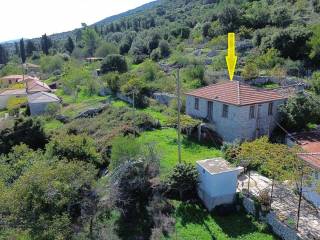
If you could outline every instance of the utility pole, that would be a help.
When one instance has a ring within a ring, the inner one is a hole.
[[[136,137],[136,131],[135,127],[136,129],[135,118],[135,91],[134,89],[132,93],[133,95],[133,123],[134,133],[134,137]]]
[[[178,158],[180,164],[181,162],[181,125],[180,120],[181,102],[181,95],[180,78],[180,67],[178,67],[177,70],[177,88],[178,112]]]

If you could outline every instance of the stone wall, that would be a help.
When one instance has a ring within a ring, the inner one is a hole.
[[[291,228],[287,225],[279,220],[276,215],[275,212],[271,211],[265,215],[260,210],[257,214],[257,208],[256,208],[254,200],[245,196],[243,196],[243,198],[241,202],[246,212],[254,216],[258,216],[259,220],[264,222],[268,224],[271,228],[274,233],[282,239],[287,240],[302,240],[302,239],[299,235],[296,230]]]
[[[172,100],[176,98],[176,95],[173,94],[160,92],[157,92],[153,94],[154,99],[161,104],[168,105],[169,105]]]

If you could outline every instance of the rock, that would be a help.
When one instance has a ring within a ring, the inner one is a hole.
[[[96,116],[102,112],[104,110],[105,110],[108,105],[104,105],[104,106],[96,108],[91,108],[83,112],[82,112],[75,117],[75,119],[84,118],[91,118]]]
[[[62,115],[58,115],[54,118],[57,120],[65,124],[69,122],[70,122],[70,121],[69,117]]]

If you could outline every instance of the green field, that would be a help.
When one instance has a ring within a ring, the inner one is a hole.
[[[214,214],[210,214],[206,209],[196,204],[192,204],[176,202],[175,218],[176,220],[175,232],[167,239],[176,240],[226,240],[231,239],[238,240],[273,240],[277,239],[267,229],[266,225],[257,222],[243,212],[232,213],[232,214],[225,216],[219,216]]]
[[[161,160],[160,164],[161,168],[161,173],[163,176],[169,173],[172,168],[178,163],[178,154],[177,135],[177,131],[171,127],[167,129],[157,130],[153,131],[143,132],[139,138],[142,143],[155,143],[160,152]],[[196,160],[201,160],[209,158],[221,156],[221,151],[213,147],[209,147],[198,143],[191,140],[185,136],[183,136],[182,141],[182,161],[189,163],[195,164]]]

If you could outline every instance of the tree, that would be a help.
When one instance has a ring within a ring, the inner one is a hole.
[[[0,44],[0,64],[4,64],[5,65],[8,61],[8,54],[5,48]]]
[[[102,62],[101,67],[101,73],[115,72],[116,71],[120,73],[123,73],[127,71],[128,69],[128,67],[126,61],[124,57],[118,54],[110,54],[112,55],[108,55]]]
[[[10,226],[19,226],[29,231],[32,239],[46,239],[50,240],[59,239],[70,239],[72,234],[72,224],[76,219],[89,217],[85,215],[87,210],[93,204],[85,197],[92,195],[91,189],[94,182],[94,177],[96,173],[92,166],[82,163],[60,161],[56,162],[51,159],[48,161],[44,161],[34,156],[33,160],[34,164],[28,169],[15,181],[12,184],[5,188],[0,197],[0,212],[6,212],[6,216],[1,221]],[[80,214],[79,209],[83,209]]]
[[[301,93],[294,97],[289,98],[287,104],[280,106],[280,112],[282,120],[282,124],[286,129],[294,131],[299,131],[305,129],[308,123],[319,123],[320,115],[320,106],[319,108],[320,103],[319,99],[315,96],[311,95],[305,95]]]
[[[159,47],[161,56],[165,58],[169,56],[170,54],[170,48],[169,44],[166,40],[162,40],[161,42],[160,40]]]
[[[47,55],[49,54],[49,51],[52,46],[52,42],[50,38],[45,34],[43,36],[42,34],[41,41],[41,48],[44,54]]]
[[[154,49],[158,48],[160,39],[161,39],[161,36],[157,33],[152,33],[150,37],[149,35],[148,45],[149,53],[151,53]]]
[[[233,5],[226,5],[222,10],[218,17],[218,19],[225,33],[234,31],[238,28],[240,21],[240,16],[239,18],[240,13],[239,12],[238,7],[237,7]]]
[[[75,47],[74,43],[71,37],[69,36],[64,46],[67,51],[68,51],[71,55]]]
[[[246,80],[250,80],[258,77],[259,75],[259,71],[257,66],[255,62],[250,62],[252,61],[248,62],[247,62],[241,73],[241,76]]]
[[[95,30],[91,28],[87,27],[83,30],[82,37],[82,38],[84,42],[86,51],[87,51],[88,56],[93,56],[95,52],[98,47],[100,40],[99,36]]]
[[[32,40],[28,40],[26,46],[26,53],[27,57],[31,57],[34,51],[36,51],[36,48]]]
[[[267,2],[263,1],[258,1],[256,2],[252,2],[251,7],[248,8],[245,13],[245,18],[248,23],[249,27],[256,28],[262,28],[269,24],[270,18],[270,12],[269,7]]]
[[[281,6],[273,9],[271,16],[271,21],[275,26],[280,27],[286,27],[291,24],[292,20],[291,14],[289,13],[288,8],[284,7],[285,6]]]
[[[173,192],[178,191],[180,200],[184,200],[185,195],[184,195],[186,192],[191,193],[196,191],[196,189],[198,182],[198,172],[194,166],[191,164],[183,163],[175,166],[168,180],[169,187]]]
[[[17,42],[14,42],[14,48],[15,48],[14,52],[16,56],[20,57],[20,51],[19,46]]]
[[[23,37],[20,41],[20,56],[23,64],[24,62],[25,64],[26,59],[26,55],[24,43]]]
[[[209,36],[209,32],[211,28],[211,23],[210,22],[206,22],[202,27],[202,33],[203,37],[208,37]]]
[[[138,64],[144,61],[149,55],[149,50],[147,45],[145,41],[139,37],[137,37],[133,42],[131,46],[131,47],[130,51],[134,58],[134,63],[137,64]]]
[[[44,147],[48,140],[43,130],[43,126],[39,120],[35,120],[31,118],[20,118],[15,121],[13,128],[5,129],[0,132],[0,153],[6,153],[10,152],[11,148],[16,145],[23,143],[33,149],[44,148]]]
[[[312,36],[308,42],[308,46],[311,50],[309,56],[309,57],[316,66],[320,60],[320,24],[319,24],[312,27]]]
[[[105,42],[103,42],[97,49],[95,53],[95,56],[104,58],[111,54],[118,54],[119,51],[118,50],[117,46],[111,43]]]

